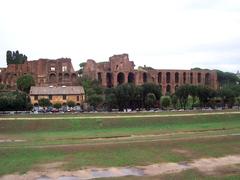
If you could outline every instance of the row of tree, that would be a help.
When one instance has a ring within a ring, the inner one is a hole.
[[[40,106],[44,108],[46,108],[50,106],[55,108],[58,109],[62,107],[63,106],[73,107],[77,105],[74,101],[68,101],[65,103],[57,102],[53,104],[51,103],[49,99],[45,98],[42,98],[37,101],[39,102],[33,105],[36,106]]]

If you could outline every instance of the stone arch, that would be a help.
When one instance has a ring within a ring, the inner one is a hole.
[[[64,76],[64,80],[69,80],[70,76],[69,73],[65,73]]]
[[[54,82],[56,81],[56,74],[55,73],[51,73],[49,76],[49,81]]]
[[[77,76],[74,72],[71,76],[71,80],[74,81],[76,81],[77,77]]]
[[[106,75],[107,87],[111,88],[113,86],[112,79],[112,74],[108,72]]]
[[[60,80],[58,81],[62,81],[62,73],[59,73],[58,79]]]
[[[175,74],[175,83],[179,83],[179,73],[177,71]]]
[[[167,85],[166,89],[166,93],[167,93],[171,94],[171,86],[169,85]]]
[[[205,76],[205,85],[209,86],[210,84],[210,73],[206,73]]]
[[[102,74],[103,73],[99,72],[97,74],[97,79],[100,84],[102,84]]]
[[[128,83],[134,83],[135,81],[135,77],[134,73],[130,72],[129,71],[128,78]]]
[[[193,84],[193,72],[191,72],[190,75],[190,83]]]
[[[176,91],[177,90],[179,86],[177,84],[175,87],[175,93]]]
[[[125,77],[124,73],[120,72],[119,74],[118,72],[117,79],[118,85],[120,85],[124,83],[125,81]]]
[[[198,83],[201,83],[202,79],[201,77],[201,73],[199,72],[197,76]]]
[[[147,83],[148,79],[147,77],[147,73],[145,71],[143,74],[143,82],[146,83]]]
[[[186,84],[186,72],[184,72],[183,75],[183,84]]]
[[[158,83],[161,84],[162,82],[162,72],[159,72],[158,75]]]
[[[166,75],[166,83],[170,83],[171,81],[171,76],[170,72],[167,72]]]

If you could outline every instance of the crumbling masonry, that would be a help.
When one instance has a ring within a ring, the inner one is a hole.
[[[153,83],[161,86],[163,94],[170,93],[170,94],[174,93],[179,86],[186,84],[198,85],[207,86],[213,89],[217,89],[217,75],[216,71],[212,70],[180,70],[156,69],[144,67],[138,69],[134,69],[134,62],[129,60],[128,54],[123,54],[119,55],[115,55],[109,58],[109,62],[103,62],[97,63],[93,60],[87,60],[83,70],[83,75],[86,75],[91,78],[99,81],[103,87],[115,87],[118,85],[125,83],[133,83],[136,85],[141,85],[145,83]]]

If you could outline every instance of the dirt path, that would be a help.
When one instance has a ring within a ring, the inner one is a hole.
[[[145,114],[133,115],[123,115],[105,116],[80,116],[62,117],[28,117],[8,117],[0,118],[0,121],[5,120],[43,120],[48,120],[55,119],[53,120],[68,119],[105,119],[109,119],[116,118],[114,119],[129,118],[137,118],[148,117],[146,118],[153,117],[173,117],[198,116],[218,115],[233,114],[240,114],[240,111],[236,111],[232,112],[217,112],[199,113],[193,113],[175,114],[158,114],[154,115],[154,114],[149,115]]]
[[[209,135],[193,136],[185,137],[181,137],[171,138],[167,137],[165,138],[160,135],[140,135],[139,137],[135,135],[133,136],[121,138],[111,138],[109,142],[107,141],[100,141],[95,139],[91,139],[93,140],[92,142],[90,141],[74,144],[75,143],[69,144],[52,144],[32,145],[22,145],[22,147],[29,148],[47,148],[66,147],[72,147],[91,146],[103,145],[122,144],[135,143],[154,142],[164,141],[175,140],[190,140],[195,139],[214,138],[232,136],[240,136],[240,134],[238,133],[233,133],[231,134],[227,134]],[[19,146],[17,144],[16,146],[12,145],[6,146],[8,145],[3,145],[5,146],[0,146],[2,149],[5,148],[19,148]],[[1,140],[0,143],[1,145],[1,141],[6,142],[13,142],[17,140],[4,141],[6,140]],[[18,142],[27,142],[24,140],[22,140]],[[144,139],[148,137],[151,137],[151,139]],[[103,140],[103,139],[104,138],[100,139]]]
[[[40,180],[78,180],[99,178],[110,177],[120,177],[132,175],[133,176],[153,176],[158,175],[175,173],[190,169],[196,169],[204,173],[207,173],[215,171],[218,168],[231,165],[240,164],[240,155],[230,155],[232,156],[227,156],[219,158],[210,158],[198,159],[191,162],[173,163],[167,163],[155,164],[146,166],[126,167],[99,168],[91,168],[75,171],[64,171],[59,169],[62,164],[61,162],[57,163],[47,164],[36,167],[33,169],[39,169],[30,171],[23,175],[15,174],[2,176],[0,179],[5,180],[31,180],[35,179]]]

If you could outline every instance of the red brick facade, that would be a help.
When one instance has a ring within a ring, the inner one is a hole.
[[[41,59],[32,61],[28,61],[23,64],[11,64],[6,68],[0,68],[0,83],[5,84],[15,87],[17,78],[25,74],[30,74],[34,77],[36,85],[37,86],[47,86],[52,85],[56,86],[67,85],[74,85],[76,82],[77,77],[77,73],[74,70],[71,61],[71,59],[67,58],[63,58],[54,60],[45,59]]]
[[[212,70],[173,70],[161,69],[143,68],[137,69],[139,70],[134,69],[134,61],[129,61],[128,54],[123,54],[121,55],[115,55],[109,58],[109,62],[105,62],[97,63],[93,60],[87,60],[86,64],[83,70],[83,74],[89,76],[90,78],[98,80],[104,87],[115,87],[120,84],[124,83],[131,82],[137,85],[141,85],[145,83],[152,83],[159,84],[162,88],[162,93],[165,94],[167,93],[165,92],[174,93],[176,89],[180,86],[185,84],[200,85],[207,86],[213,89],[217,89],[217,75],[216,71]]]

